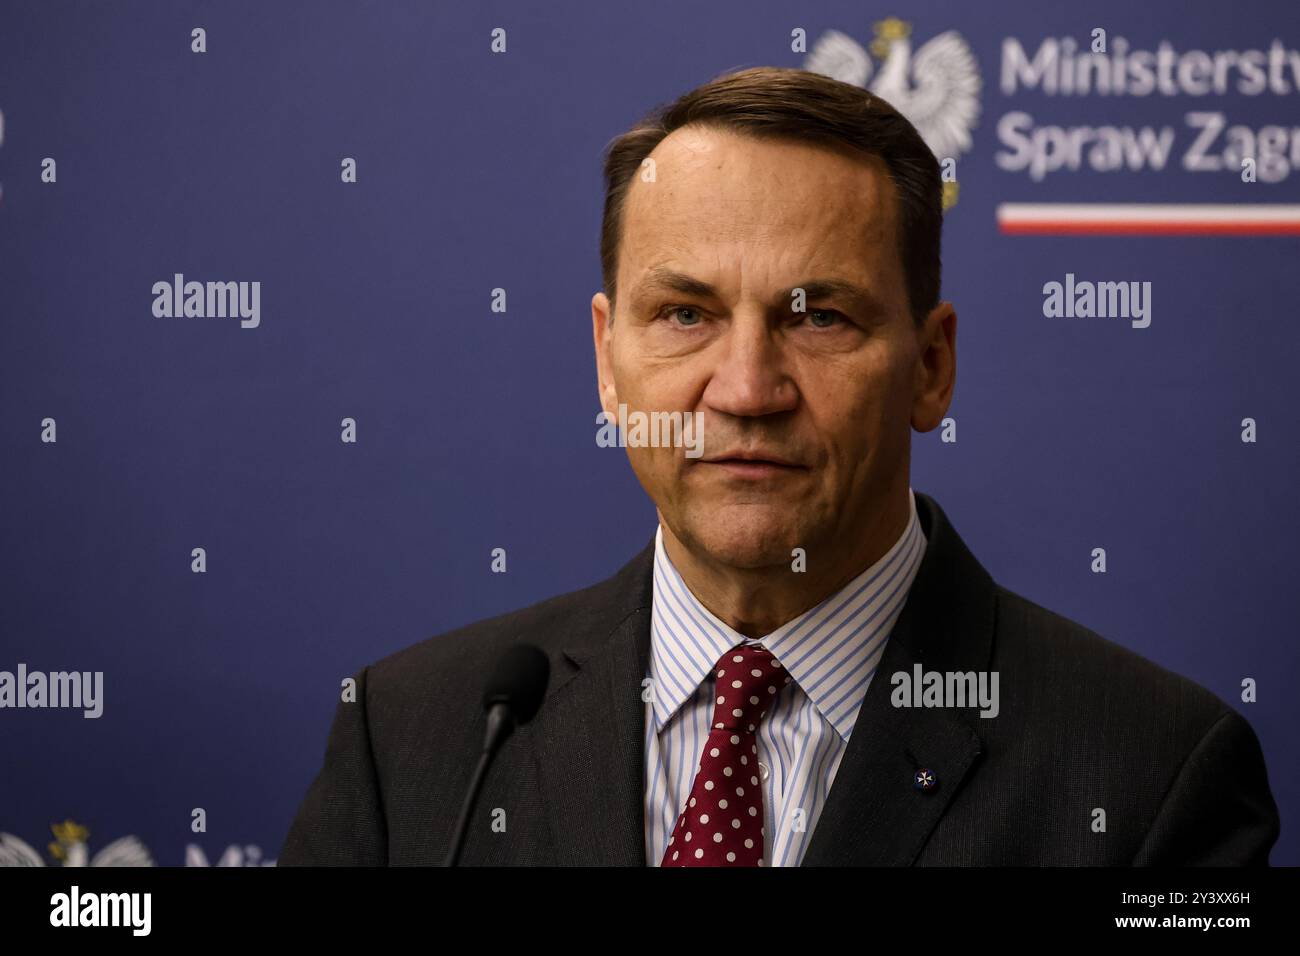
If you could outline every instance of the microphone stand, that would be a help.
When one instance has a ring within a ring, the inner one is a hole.
[[[515,723],[513,713],[508,703],[499,702],[492,705],[487,714],[487,727],[483,749],[475,768],[453,836],[452,842],[444,864],[447,868],[458,866],[468,829],[469,823],[487,772],[501,745],[514,729]]]

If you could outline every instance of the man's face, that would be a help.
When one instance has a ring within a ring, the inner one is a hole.
[[[790,564],[792,548],[805,548],[811,560],[869,528],[890,491],[907,485],[911,424],[932,429],[939,420],[918,394],[927,388],[920,339],[909,312],[903,268],[897,251],[897,200],[885,164],[877,158],[853,158],[803,144],[759,140],[727,131],[688,126],[668,135],[652,153],[654,181],[635,177],[624,206],[614,316],[602,292],[592,302],[602,407],[615,417],[621,402],[631,411],[703,412],[703,454],[688,458],[682,447],[627,447],[631,465],[671,533],[695,554],[738,569]],[[808,292],[803,312],[791,292],[799,287]]]

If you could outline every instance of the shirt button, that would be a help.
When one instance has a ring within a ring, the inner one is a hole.
[[[768,765],[760,761],[759,765],[760,773],[762,780],[767,781],[770,775],[770,771]]]

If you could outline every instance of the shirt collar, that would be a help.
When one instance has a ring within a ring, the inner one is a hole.
[[[719,658],[736,644],[762,644],[771,651],[828,722],[847,742],[867,686],[920,565],[927,542],[917,514],[914,492],[909,489],[910,517],[904,532],[884,556],[827,599],[762,638],[750,639],[733,630],[704,607],[686,585],[663,548],[661,527],[656,531],[653,575],[650,676],[653,682],[653,708],[657,733],[694,694]]]

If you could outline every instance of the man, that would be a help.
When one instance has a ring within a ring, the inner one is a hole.
[[[1205,690],[996,585],[966,547],[938,503],[910,489],[910,430],[931,431],[945,416],[954,389],[956,313],[940,296],[941,181],[937,162],[911,125],[887,104],[857,88],[800,70],[756,69],[730,74],[689,93],[614,142],[609,152],[602,257],[604,288],[591,302],[602,409],[702,414],[703,452],[629,441],[628,460],[658,510],[659,529],[644,551],[607,582],[429,640],[361,670],[355,701],[339,705],[324,763],[289,833],[280,864],[430,864],[442,862],[483,738],[480,695],[502,650],[525,639],[548,653],[552,678],[539,714],[503,745],[468,828],[463,864],[713,865],[1264,864],[1279,828],[1259,746],[1246,721]]]

